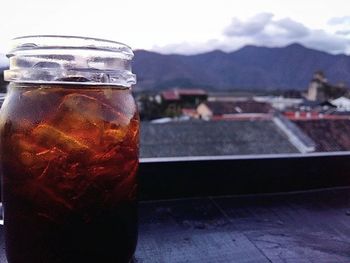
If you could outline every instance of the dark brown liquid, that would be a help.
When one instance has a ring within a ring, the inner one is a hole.
[[[139,127],[138,113],[129,90],[95,86],[57,85],[11,85],[8,97],[3,106],[1,114],[1,153],[3,173],[3,195],[5,218],[5,229],[6,251],[9,263],[80,263],[99,262],[108,263],[129,262],[135,250],[137,234],[136,192],[137,188],[136,173],[138,165]]]

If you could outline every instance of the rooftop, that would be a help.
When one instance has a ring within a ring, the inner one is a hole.
[[[269,113],[273,110],[270,104],[263,102],[259,102],[252,100],[248,100],[246,101],[210,101],[203,103],[212,111],[213,115],[233,114],[236,113]]]
[[[162,92],[161,94],[164,99],[167,100],[179,100],[181,96],[206,96],[207,94],[207,92],[201,89],[170,89],[172,90],[167,90]]]
[[[337,151],[350,151],[350,136],[349,138],[350,130],[350,119],[319,119],[317,120],[293,120],[294,123],[306,134],[315,142],[316,146],[316,151],[326,152]]]
[[[205,156],[247,154],[266,154],[289,153],[299,152],[289,141],[286,135],[276,126],[272,120],[258,120],[252,121],[242,120],[236,121],[195,121],[173,122],[158,124],[143,122],[141,125],[141,146],[140,153],[142,158],[153,157],[194,156]]]

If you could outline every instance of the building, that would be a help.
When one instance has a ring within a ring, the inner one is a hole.
[[[331,103],[337,107],[337,111],[344,112],[349,112],[350,114],[350,99],[349,99],[345,97],[341,97],[331,101]]]
[[[197,120],[178,122],[171,121],[160,123],[143,122],[141,126],[141,144],[140,153],[142,158],[163,157],[200,156],[245,155],[301,153],[305,154],[313,152],[325,152],[350,151],[350,119],[315,119],[311,118],[297,119],[289,119],[277,114],[270,119],[248,120],[229,120],[209,121]]]
[[[212,120],[225,119],[234,119],[265,118],[269,118],[274,111],[270,104],[263,102],[259,102],[252,100],[248,100],[244,101],[209,101],[201,103],[197,108],[198,116],[202,119],[207,120],[214,119]]]
[[[307,94],[306,98],[309,100],[314,101],[323,101],[331,99],[335,99],[340,97],[347,93],[347,89],[343,83],[340,83],[336,85],[330,84],[322,71],[318,71],[316,72],[315,72],[311,81],[309,85]]]
[[[313,76],[308,88],[307,99],[311,101],[315,101],[321,99],[321,96],[323,100],[324,98],[324,94],[320,91],[323,89],[324,85],[326,85],[328,81],[325,77],[324,73],[321,71],[316,71]]]
[[[190,118],[195,118],[195,119],[199,118],[199,116],[197,110],[194,108],[183,108],[181,111],[181,115],[184,116],[186,116]]]
[[[161,92],[160,97],[160,103],[165,115],[171,117],[179,116],[183,114],[182,109],[186,108],[188,113],[190,109],[194,110],[202,102],[207,100],[208,96],[207,92],[201,89],[180,89],[176,88],[174,89],[168,90]]]
[[[205,90],[199,89],[182,89],[176,88],[174,89],[166,90],[161,93],[162,102],[166,104],[175,104],[179,106],[186,107],[194,107],[198,105],[202,102],[207,100],[208,96],[207,92]]]
[[[262,102],[269,103],[272,107],[276,109],[276,110],[283,111],[290,108],[295,108],[299,106],[303,101],[303,99],[301,98],[287,98],[279,96],[278,97],[274,96],[257,96],[253,98],[253,99],[258,102]]]

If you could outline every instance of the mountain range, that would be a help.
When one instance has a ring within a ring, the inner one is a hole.
[[[350,56],[344,55],[334,55],[305,47],[296,43],[283,47],[273,48],[248,45],[236,51],[228,53],[219,50],[195,55],[182,55],[172,54],[168,55],[142,50],[136,50],[133,66],[133,70],[137,75],[138,82],[136,88],[138,90],[159,90],[172,87],[199,87],[211,90],[246,90],[250,89],[259,90],[288,90],[292,89],[305,91],[315,71],[322,70],[331,83],[343,82],[347,85],[350,84]]]
[[[344,82],[346,86],[350,86],[350,56],[342,54],[334,55],[305,47],[296,43],[284,47],[265,47],[249,45],[232,52],[225,52],[218,50],[194,55],[162,54],[144,50],[136,50],[132,68],[137,77],[136,90],[153,90],[157,91],[173,87],[195,88],[203,88],[211,91],[230,90],[306,90],[315,70],[320,70],[324,72],[330,83]],[[0,66],[1,69],[8,65]]]

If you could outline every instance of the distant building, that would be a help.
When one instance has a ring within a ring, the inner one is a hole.
[[[190,109],[194,109],[202,102],[207,100],[208,96],[207,92],[201,89],[180,89],[177,88],[173,89],[164,91],[160,94],[160,98],[161,104],[164,110],[165,115],[170,117],[181,116],[183,108]]]
[[[323,87],[327,84],[328,80],[325,77],[324,73],[321,71],[316,71],[313,76],[308,88],[307,99],[313,101],[323,99],[325,99],[320,97],[324,97],[324,95],[322,91]]]
[[[337,111],[344,112],[350,112],[350,99],[349,99],[345,97],[341,97],[331,101],[331,103],[337,107]]]
[[[347,89],[344,84],[345,83],[340,83],[336,85],[330,84],[322,71],[316,71],[313,76],[308,88],[307,96],[306,96],[308,100],[315,101],[323,101],[331,99],[335,99],[340,97],[347,93]]]
[[[197,108],[198,116],[205,120],[216,119],[230,119],[237,118],[241,119],[257,118],[263,118],[267,115],[272,113],[273,109],[269,103],[262,102],[258,102],[253,100],[247,100],[245,101],[210,101],[201,103]]]
[[[304,99],[298,106],[299,109],[303,111],[323,111],[327,110],[331,108],[336,108],[336,106],[331,103],[332,102],[326,100],[324,101],[315,101]]]
[[[314,119],[336,118],[337,117],[332,115],[336,110],[336,106],[331,103],[332,102],[326,101],[319,102],[321,101],[302,100],[304,101],[301,103],[296,107],[288,109],[282,113],[284,116],[291,120]]]
[[[274,96],[257,96],[253,98],[253,99],[258,102],[263,102],[271,104],[272,107],[280,111],[283,111],[289,108],[294,108],[296,107],[303,102],[303,99],[299,98],[287,98],[279,96],[278,97]]]
[[[197,110],[194,108],[184,108],[181,110],[182,116],[186,116],[192,118],[196,118],[196,120],[199,116]]]
[[[176,89],[167,90],[162,92],[161,95],[162,101],[167,104],[171,104],[174,103],[180,105],[184,107],[188,107],[190,106],[194,107],[198,105],[202,102],[207,100],[208,96],[207,92],[205,90],[199,89],[184,89],[174,88]]]

